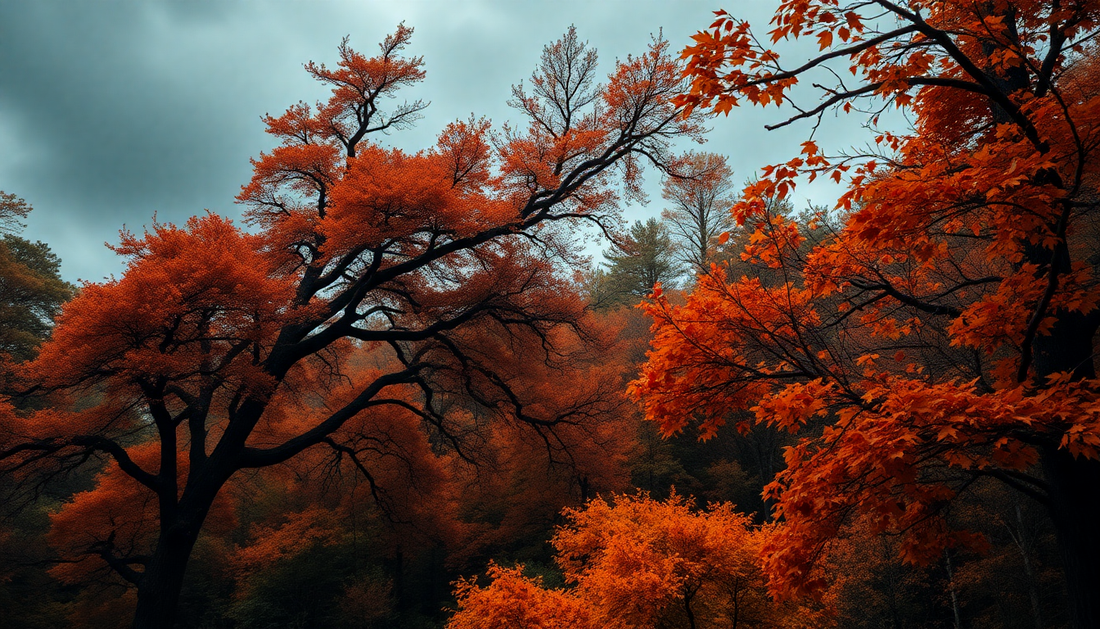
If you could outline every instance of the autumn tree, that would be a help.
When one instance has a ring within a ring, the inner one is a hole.
[[[114,250],[128,261],[121,278],[84,285],[79,296],[64,308],[52,337],[23,374],[33,391],[54,395],[55,408],[15,419],[0,452],[6,473],[62,473],[92,459],[107,459],[101,478],[125,504],[122,515],[140,515],[143,522],[102,519],[82,551],[132,585],[137,594],[134,627],[172,627],[187,561],[226,484],[241,471],[276,466],[315,449],[350,463],[369,482],[381,472],[368,456],[373,441],[351,428],[412,417],[437,446],[468,453],[470,426],[442,411],[439,390],[456,391],[547,436],[585,416],[586,400],[543,406],[515,387],[500,352],[555,363],[554,333],[584,335],[585,308],[555,265],[567,250],[570,223],[607,220],[615,212],[618,182],[635,191],[642,159],[668,162],[670,139],[700,131],[670,100],[685,89],[680,66],[667,55],[667,43],[657,38],[645,53],[618,61],[605,83],[599,83],[569,35],[547,47],[536,75],[543,87],[519,98],[529,124],[493,134],[488,121],[476,118],[446,125],[434,146],[413,154],[376,145],[375,134],[407,127],[425,106],[418,100],[387,108],[398,91],[424,80],[423,59],[403,55],[413,30],[401,25],[370,58],[341,43],[336,68],[309,62],[305,71],[332,90],[329,99],[314,106],[302,103],[264,121],[280,145],[254,160],[254,175],[238,197],[247,208],[248,231],[213,213],[192,218],[183,227],[158,223],[143,234],[124,233]],[[79,497],[56,517],[77,521],[68,510],[110,503],[109,495]],[[374,353],[374,369],[350,371],[347,362],[358,347]],[[557,85],[585,85],[589,92],[555,91]],[[342,392],[327,401],[314,396],[337,389]],[[543,114],[552,110],[576,112],[563,118]]]
[[[757,556],[766,533],[752,528],[746,516],[736,513],[730,503],[712,505],[708,510],[695,510],[692,501],[674,493],[666,501],[657,501],[644,494],[615,496],[612,503],[598,497],[580,508],[565,510],[566,523],[559,528],[552,542],[557,552],[556,559],[572,589],[545,589],[539,580],[523,577],[522,568],[508,569],[490,566],[491,584],[480,588],[471,580],[460,582],[455,595],[460,607],[448,627],[622,627],[782,627],[785,614],[796,609],[771,603]],[[809,627],[814,611],[800,609]],[[562,624],[559,620],[566,612],[574,625]]]
[[[821,559],[822,571],[829,586],[821,595],[834,609],[838,626],[855,628],[890,627],[894,629],[925,626],[950,626],[944,621],[952,616],[949,608],[951,600],[942,560],[926,566],[914,566],[903,561],[898,557],[897,537],[876,535],[864,521],[855,521],[841,531]]]
[[[760,626],[771,610],[756,555],[763,535],[750,529],[748,518],[735,512],[729,502],[704,512],[696,512],[691,501],[673,493],[667,501],[659,502],[647,496],[617,496],[613,504],[597,498],[581,510],[566,510],[567,524],[560,529],[552,542],[567,580],[577,583],[582,596],[593,602],[603,626],[643,627],[647,626],[714,627]]]
[[[456,395],[455,412],[467,412],[473,421],[491,424],[479,446],[480,468],[456,467],[451,478],[460,494],[457,509],[464,533],[447,560],[461,569],[482,568],[487,559],[520,554],[529,562],[531,549],[536,549],[540,559],[549,560],[543,551],[548,533],[558,521],[562,508],[582,504],[599,492],[622,491],[629,487],[625,464],[633,443],[633,431],[637,422],[636,411],[621,394],[626,369],[617,321],[592,322],[589,332],[603,340],[582,343],[561,335],[555,346],[572,365],[567,369],[543,362],[535,363],[501,345],[488,342],[485,347],[496,354],[499,365],[513,361],[517,376],[511,385],[527,399],[538,400],[544,411],[570,418],[551,431],[517,422],[508,412],[488,417],[484,406],[466,402]],[[568,387],[561,385],[565,377],[570,378]]]
[[[661,213],[680,249],[679,256],[681,261],[695,272],[707,272],[715,258],[715,249],[722,234],[730,231],[734,225],[729,209],[733,205],[735,188],[732,178],[732,169],[727,165],[725,157],[714,153],[690,152],[684,157],[684,163],[675,174],[665,178],[661,195],[671,205]]]
[[[911,562],[939,561],[945,547],[982,546],[981,538],[954,527],[944,518],[960,493],[982,476],[996,478],[1046,507],[1061,547],[1074,627],[1096,627],[1100,619],[1095,592],[1100,591],[1100,421],[1094,339],[1100,319],[1095,256],[1097,134],[1100,112],[1096,59],[1087,42],[1097,34],[1100,3],[1009,0],[978,2],[791,0],[779,4],[767,44],[748,24],[725,12],[685,50],[694,86],[678,100],[688,109],[727,113],[742,102],[763,105],[794,103],[800,108],[772,128],[841,111],[867,112],[873,122],[887,105],[908,110],[914,125],[906,134],[881,131],[872,150],[828,156],[811,140],[787,163],[769,166],[732,211],[753,233],[742,257],[781,275],[782,282],[765,285],[756,274],[715,273],[701,280],[683,308],[658,298],[647,308],[658,329],[650,361],[632,391],[669,434],[697,421],[707,436],[727,419],[729,409],[752,409],[756,421],[795,430],[811,422],[824,430],[787,450],[787,468],[768,490],[785,525],[768,548],[768,569],[777,592],[814,589],[812,566],[821,549],[852,516],[870,517],[872,531],[900,534],[900,554]],[[763,198],[787,196],[799,178],[829,177],[846,185],[839,207],[844,222],[837,235],[802,253],[806,229],[768,210]],[[788,65],[770,45],[799,37],[816,38],[821,54]],[[820,101],[805,103],[810,90],[819,90]]]

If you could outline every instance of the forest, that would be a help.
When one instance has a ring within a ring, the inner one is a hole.
[[[631,56],[609,61],[574,27],[544,45],[530,77],[514,77],[507,124],[473,114],[438,129],[435,143],[412,153],[381,141],[416,126],[429,103],[406,97],[409,88],[431,79],[410,25],[400,24],[373,49],[336,41],[337,64],[304,63],[328,96],[262,118],[274,148],[257,151],[237,199],[243,219],[199,212],[181,225],[156,220],[108,245],[126,265],[120,276],[74,286],[61,278],[61,252],[21,235],[34,202],[13,189],[0,193],[0,628],[306,628],[591,629],[1100,628],[1100,380],[1096,372],[1100,301],[1100,0],[780,0],[768,24],[719,9],[679,51],[658,31]],[[768,129],[799,128],[801,151],[751,173],[733,173],[728,157],[752,146],[703,145],[711,127],[742,124],[738,113],[756,106],[775,116]],[[869,146],[826,145],[817,134],[839,116],[859,118],[875,135]],[[661,183],[652,218],[631,221],[622,208],[647,198],[643,176]],[[836,193],[828,203],[797,206],[793,191],[821,179]],[[586,249],[583,234],[599,239],[601,255]]]

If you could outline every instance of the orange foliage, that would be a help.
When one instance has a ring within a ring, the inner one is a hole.
[[[579,259],[570,230],[579,221],[614,222],[619,189],[638,193],[641,157],[671,164],[671,139],[699,136],[698,118],[683,118],[671,99],[688,85],[664,41],[656,38],[645,54],[618,62],[605,84],[596,82],[593,67],[571,61],[592,57],[573,31],[546,49],[530,94],[516,97],[530,125],[494,133],[488,121],[474,118],[446,126],[435,145],[416,153],[381,148],[372,138],[411,125],[426,105],[419,100],[385,108],[397,91],[425,79],[422,58],[403,56],[413,31],[402,24],[370,58],[341,43],[336,68],[307,63],[306,72],[333,90],[327,100],[314,106],[300,103],[264,121],[280,145],[255,159],[253,178],[240,192],[251,233],[211,213],[180,226],[157,224],[140,236],[124,232],[115,251],[129,260],[122,278],[86,286],[62,311],[51,340],[21,374],[36,391],[54,396],[55,408],[17,419],[0,452],[6,469],[67,471],[93,456],[111,460],[95,491],[80,495],[55,517],[58,541],[69,537],[81,512],[95,525],[83,530],[103,544],[89,548],[139,590],[136,626],[169,626],[191,548],[223,489],[240,471],[276,466],[294,460],[333,472],[357,470],[377,504],[396,518],[446,519],[453,501],[437,488],[449,478],[456,458],[473,461],[490,419],[539,440],[556,462],[566,462],[597,483],[610,483],[619,446],[607,419],[620,401],[612,392],[619,375],[584,357],[599,335],[569,279],[568,263]],[[149,553],[136,550],[143,522],[160,529]],[[555,80],[587,84],[584,97],[554,89]],[[577,114],[548,124],[544,113],[556,108]],[[550,387],[543,378],[580,382],[578,387]],[[447,412],[461,401],[469,413]]]
[[[553,541],[566,579],[577,584],[580,592],[598,611],[601,626],[618,627],[654,626],[667,616],[686,615],[707,626],[736,626],[739,621],[752,626],[762,621],[768,604],[757,556],[763,533],[750,531],[748,518],[733,511],[732,504],[722,504],[703,512],[694,512],[691,502],[675,494],[662,503],[645,496],[616,496],[614,506],[600,499],[592,500],[584,510],[566,510],[569,523],[559,530]]]
[[[210,214],[188,220],[185,230],[170,224],[158,224],[141,238],[124,231],[116,251],[130,260],[124,277],[101,284],[85,283],[78,298],[64,307],[50,343],[44,345],[38,360],[28,367],[27,376],[48,387],[81,386],[97,373],[110,373],[111,394],[130,395],[141,393],[142,380],[149,384],[160,377],[181,384],[204,379],[200,365],[217,355],[223,360],[206,368],[218,370],[231,384],[264,391],[273,384],[248,355],[240,352],[241,345],[266,343],[279,327],[294,317],[285,309],[293,289],[289,282],[272,276],[272,267],[258,250],[263,239],[243,233],[226,219]]]
[[[613,504],[597,497],[581,509],[565,509],[566,524],[560,527],[552,542],[557,552],[556,559],[572,589],[546,590],[540,580],[523,577],[521,566],[510,570],[491,565],[488,573],[492,583],[480,588],[471,580],[459,582],[455,593],[460,607],[448,627],[654,627],[785,627],[829,625],[827,615],[817,610],[773,603],[768,597],[758,555],[767,532],[751,528],[749,521],[729,504],[712,505],[708,510],[695,511],[691,501],[675,494],[662,503],[643,495],[616,495]],[[574,625],[558,624],[564,616]]]
[[[697,422],[707,438],[737,409],[752,409],[757,421],[795,430],[812,423],[825,429],[786,451],[787,470],[768,488],[784,524],[768,546],[768,571],[776,592],[816,589],[810,568],[823,545],[852,514],[866,514],[874,531],[904,534],[901,555],[912,562],[940,557],[944,546],[981,546],[980,538],[949,528],[939,516],[975,477],[993,476],[1047,504],[1066,552],[1090,558],[1067,566],[1078,626],[1092,626],[1097,616],[1089,591],[1100,585],[1100,548],[1085,531],[1097,517],[1095,486],[1100,477],[1100,385],[1094,366],[1093,336],[1100,322],[1095,259],[1089,251],[1098,177],[1095,136],[1100,128],[1100,97],[1094,81],[1095,57],[1076,44],[1097,34],[1100,3],[1000,0],[988,3],[784,0],[772,18],[771,42],[813,35],[823,53],[802,63],[780,65],[780,54],[754,36],[750,25],[725,12],[684,51],[693,88],[678,98],[685,109],[727,113],[742,100],[764,106],[798,98],[794,86],[814,81],[823,98],[776,127],[837,109],[878,111],[886,102],[910,110],[915,126],[907,136],[882,132],[865,154],[830,157],[809,140],[798,157],[766,168],[733,209],[734,218],[754,232],[740,258],[751,263],[744,277],[729,277],[722,267],[700,280],[684,306],[673,306],[659,296],[643,307],[654,321],[655,340],[647,365],[630,390],[667,434]],[[807,251],[803,241],[814,225],[800,225],[772,211],[764,200],[785,198],[799,181],[821,176],[847,184],[835,213],[843,224]]]
[[[599,626],[594,623],[586,603],[570,592],[543,588],[541,578],[527,578],[522,575],[522,566],[510,569],[491,564],[486,572],[493,581],[489,587],[479,588],[474,580],[460,581],[456,584],[455,597],[458,601],[459,609],[447,626],[451,629],[582,629]]]
[[[494,470],[493,474],[475,473],[456,464],[455,479],[462,491],[460,515],[468,523],[455,562],[541,535],[557,521],[562,508],[581,503],[599,492],[620,491],[627,489],[626,460],[633,443],[635,415],[620,391],[627,368],[626,346],[603,339],[614,339],[622,323],[586,320],[589,331],[598,338],[585,341],[557,331],[550,337],[561,351],[551,362],[524,363],[521,339],[484,338],[475,345],[485,348],[485,360],[493,359],[500,372],[509,374],[508,387],[519,399],[537,401],[524,407],[519,417],[511,399],[500,397],[469,409],[471,423],[492,408],[493,426],[477,453],[484,468]]]

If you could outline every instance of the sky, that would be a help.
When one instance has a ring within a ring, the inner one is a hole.
[[[412,151],[429,147],[445,123],[471,115],[486,116],[497,125],[520,117],[506,105],[512,85],[530,77],[544,45],[558,39],[572,23],[580,36],[599,51],[602,73],[610,73],[615,59],[644,51],[652,35],[661,31],[677,51],[711,22],[713,9],[724,8],[764,28],[778,0],[465,0],[461,2],[438,0],[0,0],[0,190],[25,198],[35,209],[22,236],[46,242],[62,259],[62,276],[69,281],[98,281],[121,272],[124,263],[107,248],[123,227],[139,232],[154,221],[180,223],[206,209],[236,219],[243,209],[232,200],[251,174],[249,159],[274,146],[260,121],[263,113],[279,114],[295,102],[325,99],[326,89],[308,77],[301,66],[309,60],[335,65],[339,40],[349,35],[352,47],[370,55],[400,21],[416,29],[406,54],[424,57],[427,79],[402,96],[432,102],[413,130],[393,133],[381,142]],[[748,178],[762,166],[792,158],[811,131],[808,123],[770,132],[763,125],[781,120],[784,112],[747,107],[712,121],[708,144],[697,148],[726,155],[738,179]],[[870,136],[859,117],[828,117],[815,136],[820,145],[838,149],[865,144]],[[821,181],[798,189],[795,203],[831,204],[842,191]],[[660,178],[650,172],[648,205],[623,208],[628,221],[660,214]],[[796,44],[795,55],[814,51]]]

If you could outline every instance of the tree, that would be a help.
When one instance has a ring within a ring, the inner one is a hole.
[[[526,399],[538,400],[546,413],[571,418],[552,431],[536,431],[504,416],[497,418],[478,450],[484,462],[475,475],[456,473],[454,482],[459,486],[461,515],[465,536],[451,555],[450,562],[480,570],[488,558],[519,555],[530,564],[533,554],[545,560],[545,541],[564,507],[581,504],[599,492],[622,491],[629,486],[626,468],[627,454],[632,446],[637,414],[621,393],[626,376],[621,344],[614,341],[619,329],[614,321],[592,326],[591,332],[603,341],[583,344],[563,338],[557,345],[563,359],[574,363],[569,369],[535,363],[500,346],[497,361],[515,361],[513,389],[522,392]],[[484,417],[484,409],[459,402],[472,417]]]
[[[490,565],[489,576],[494,580],[487,586],[478,588],[472,580],[459,582],[456,595],[460,607],[448,627],[614,627],[756,627],[781,626],[784,615],[795,608],[775,605],[769,600],[757,555],[766,532],[750,528],[748,518],[733,511],[730,503],[716,504],[706,511],[696,511],[691,501],[673,493],[666,501],[656,501],[645,494],[615,496],[613,504],[596,497],[582,508],[564,510],[565,521],[551,542],[557,551],[556,560],[573,590],[545,589],[540,580],[523,577],[521,567],[509,570]],[[807,627],[812,625],[811,612],[799,610]],[[571,624],[561,624],[560,619],[567,613]]]
[[[32,242],[17,235],[24,226],[18,221],[31,212],[30,205],[14,195],[0,192],[0,444],[13,433],[18,423],[17,407],[8,396],[18,387],[11,372],[22,362],[34,357],[40,344],[49,337],[55,316],[61,304],[71,298],[75,288],[61,279],[59,273],[60,261],[44,242]],[[44,571],[35,567],[36,563],[48,557],[39,523],[45,517],[19,512],[25,501],[10,500],[15,488],[11,479],[0,477],[0,565],[0,607],[4,608],[7,622],[17,626],[33,617],[59,616],[48,604],[50,581]]]
[[[492,581],[491,586],[477,587],[475,578],[456,582],[455,597],[458,602],[458,610],[447,626],[452,629],[585,629],[594,626],[587,603],[572,593],[557,589],[544,589],[541,577],[524,577],[522,566],[509,569],[491,563],[487,572]]]
[[[27,217],[32,208],[24,199],[20,198],[13,194],[0,191],[0,234],[11,235],[18,233],[24,226],[19,220]]]
[[[39,344],[48,338],[54,318],[64,302],[71,298],[75,291],[74,287],[59,277],[60,260],[43,241],[32,242],[17,236],[8,235],[0,239],[0,309],[0,352],[17,361],[23,361],[33,357]]]
[[[667,43],[657,38],[645,53],[619,62],[586,109],[580,127],[546,120],[531,113],[565,105],[553,93],[530,96],[528,129],[509,128],[494,142],[488,121],[474,119],[449,124],[433,147],[414,154],[375,145],[371,135],[410,125],[424,105],[417,100],[388,110],[383,106],[398,90],[424,79],[422,58],[401,56],[413,32],[402,24],[370,58],[341,43],[337,68],[307,63],[307,73],[332,88],[331,98],[315,107],[300,103],[264,122],[281,144],[254,161],[254,176],[238,197],[248,208],[249,232],[214,214],[191,218],[184,227],[157,223],[142,235],[124,233],[115,250],[129,261],[122,278],[86,286],[63,310],[53,336],[23,375],[41,391],[80,398],[82,404],[51,409],[20,419],[0,451],[6,471],[64,471],[96,456],[108,459],[106,477],[129,483],[146,497],[152,536],[131,553],[121,537],[103,529],[92,552],[137,591],[134,627],[171,627],[189,555],[225,484],[241,471],[278,465],[316,447],[360,470],[369,485],[374,473],[358,455],[371,448],[351,427],[402,414],[414,415],[438,446],[464,453],[471,426],[441,412],[439,391],[459,391],[493,411],[548,434],[583,417],[584,402],[546,409],[512,386],[515,376],[499,368],[499,344],[532,360],[554,361],[553,332],[584,334],[584,307],[554,263],[567,247],[568,223],[606,220],[615,211],[615,171],[629,190],[637,184],[639,157],[668,162],[670,139],[700,132],[670,101],[684,86],[680,67],[667,55]],[[543,64],[538,73],[548,85],[577,77],[574,63]],[[347,361],[357,347],[372,351],[374,369],[350,372]],[[573,54],[561,42],[548,47],[544,60]],[[335,387],[355,392],[324,399]]]
[[[945,586],[941,561],[936,565],[920,567],[907,564],[899,559],[897,551],[898,538],[873,534],[864,522],[856,521],[843,531],[821,559],[822,569],[829,587],[822,595],[834,609],[838,626],[856,628],[881,628],[902,629],[906,627],[949,626],[942,621],[951,616],[948,606],[949,596],[944,595]]]
[[[757,556],[763,534],[750,528],[749,518],[735,512],[731,504],[714,505],[710,510],[696,513],[690,500],[674,494],[661,503],[646,496],[617,496],[613,505],[599,498],[590,502],[584,510],[566,510],[567,524],[560,529],[552,542],[567,580],[577,583],[582,596],[593,602],[601,626],[741,627],[766,625],[771,608]]]
[[[658,283],[670,286],[681,272],[681,268],[676,259],[675,247],[667,226],[656,218],[650,218],[645,221],[635,221],[625,238],[612,249],[603,253],[609,264],[607,281],[612,285],[612,293],[630,301],[635,302],[650,294]]]
[[[5,355],[18,362],[33,357],[38,345],[48,337],[54,317],[61,305],[73,295],[74,288],[59,277],[60,261],[45,243],[28,241],[16,235],[22,227],[17,219],[26,217],[31,210],[29,204],[13,195],[0,192],[0,266],[0,357]]]
[[[757,421],[795,429],[812,422],[824,430],[787,450],[787,468],[769,489],[785,525],[770,547],[769,571],[776,590],[813,589],[813,560],[850,515],[867,514],[875,531],[902,534],[901,555],[911,561],[938,561],[945,547],[982,545],[980,538],[949,526],[943,517],[958,494],[979,477],[994,477],[1046,506],[1061,546],[1075,628],[1100,624],[1096,591],[1100,591],[1100,428],[1094,338],[1100,318],[1093,248],[1096,211],[1096,135],[1100,118],[1096,58],[1086,43],[1097,34],[1100,3],[1055,1],[923,2],[808,0],[781,3],[772,22],[771,41],[812,35],[822,53],[790,67],[754,35],[749,25],[724,12],[686,51],[694,87],[678,101],[687,107],[727,113],[742,100],[766,106],[800,98],[795,85],[821,85],[821,100],[771,128],[837,110],[877,112],[891,103],[910,111],[915,127],[905,136],[882,131],[868,154],[826,156],[809,140],[798,157],[768,168],[732,212],[754,231],[745,257],[784,274],[778,286],[718,272],[701,281],[682,309],[658,298],[648,309],[658,328],[650,362],[632,390],[667,433],[698,419],[705,435],[712,434],[731,408],[752,408]],[[842,229],[804,255],[798,252],[805,230],[767,211],[762,196],[786,197],[799,176],[845,180]]]
[[[725,157],[714,153],[691,153],[686,154],[685,164],[676,175],[670,175],[664,180],[662,196],[673,205],[662,212],[662,218],[668,222],[673,237],[680,247],[680,260],[696,272],[707,273],[714,258],[715,249],[720,235],[731,230],[734,225],[729,209],[734,203],[732,171],[726,163]]]

